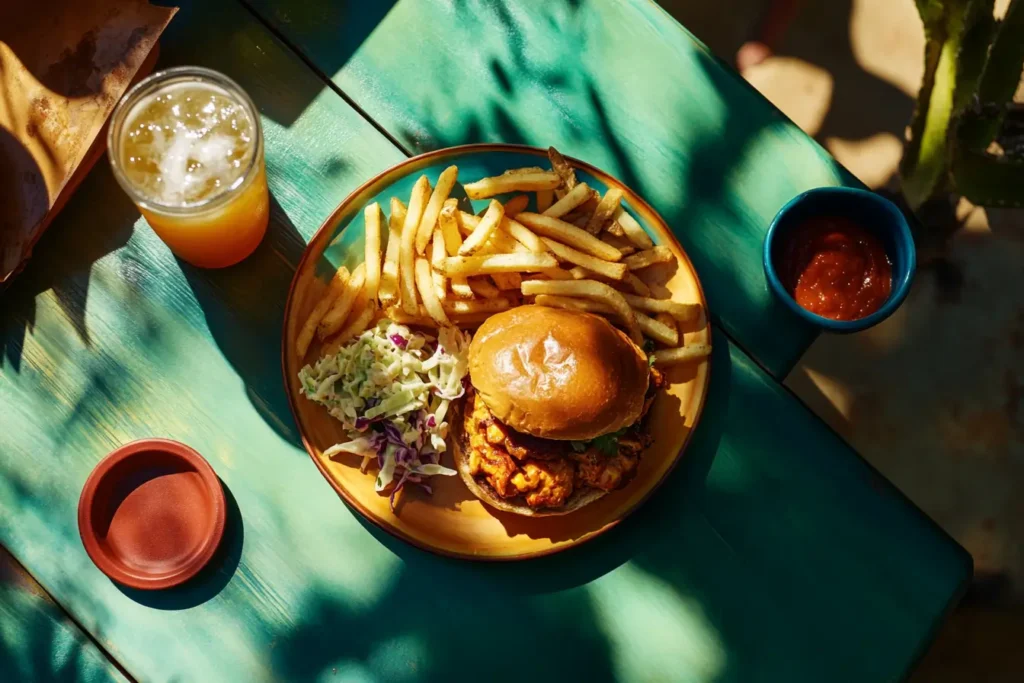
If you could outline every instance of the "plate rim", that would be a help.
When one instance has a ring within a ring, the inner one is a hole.
[[[288,334],[293,305],[300,278],[304,275],[311,255],[328,230],[346,210],[368,190],[389,176],[409,167],[409,176],[417,167],[437,158],[459,157],[477,153],[498,152],[526,153],[547,159],[547,149],[531,145],[507,143],[472,143],[436,149],[404,159],[378,173],[351,191],[328,215],[309,239],[298,262],[287,292],[282,325],[281,364],[285,392],[291,413],[304,448],[320,473],[344,502],[364,519],[394,537],[414,547],[439,556],[482,562],[515,562],[548,556],[586,544],[617,526],[650,499],[677,467],[703,415],[712,372],[711,355],[703,361],[706,367],[700,399],[692,425],[668,467],[658,480],[638,499],[617,518],[571,541],[540,550],[512,555],[484,555],[460,552],[426,543],[379,519],[334,479],[314,451],[302,427],[288,372]],[[693,275],[704,311],[709,337],[712,331],[707,301],[699,275],[690,258],[661,215],[637,192],[613,175],[577,158],[563,155],[572,165],[599,179],[611,181],[628,192],[632,208],[655,219],[652,226],[675,244]],[[327,247],[326,243],[317,255],[318,260]]]

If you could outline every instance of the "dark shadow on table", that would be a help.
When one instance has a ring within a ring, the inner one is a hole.
[[[225,495],[226,509],[226,523],[221,544],[213,558],[198,574],[183,584],[169,589],[150,591],[136,589],[112,582],[124,595],[141,604],[151,608],[165,610],[179,610],[191,608],[204,603],[218,594],[234,576],[239,565],[244,546],[244,522],[236,500],[228,486],[218,477]]]
[[[0,296],[2,335],[0,339],[0,368],[9,365],[16,373],[20,370],[25,339],[31,332],[35,324],[37,295],[52,289],[57,303],[83,343],[88,347],[92,341],[84,319],[88,297],[91,269],[94,262],[125,245],[131,236],[140,213],[117,184],[107,163],[99,163],[86,177],[80,187],[34,248],[34,255],[23,271]],[[102,217],[95,215],[95,199],[98,195],[104,197],[104,211]]]
[[[182,271],[203,313],[213,340],[245,384],[247,397],[264,421],[280,436],[301,450],[302,446],[285,393],[281,362],[284,309],[291,281],[305,245],[295,226],[275,198],[271,195],[271,214],[267,234],[254,253],[237,265],[222,269],[198,268],[179,260]]]

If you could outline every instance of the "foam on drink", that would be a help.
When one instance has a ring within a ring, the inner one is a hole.
[[[186,206],[211,199],[241,183],[255,151],[253,124],[246,111],[223,90],[213,84],[189,82],[172,85],[140,101],[127,115],[121,139],[121,162],[124,173],[139,193],[152,201],[167,206]]]

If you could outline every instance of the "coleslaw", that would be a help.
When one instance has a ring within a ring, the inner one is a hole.
[[[349,440],[326,449],[324,456],[331,457],[340,453],[352,453],[363,457],[362,471],[375,459],[378,469],[375,487],[379,494],[397,480],[390,494],[390,503],[393,510],[396,494],[408,483],[417,484],[430,493],[432,488],[424,480],[433,475],[454,476],[456,471],[440,464],[441,455],[445,450],[448,424],[445,419],[451,402],[464,395],[467,381],[469,336],[457,329],[447,327],[440,329],[437,337],[411,331],[408,327],[384,319],[336,352],[302,368],[299,374],[303,395],[324,407],[345,426]]]

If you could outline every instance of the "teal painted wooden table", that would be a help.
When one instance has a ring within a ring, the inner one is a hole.
[[[97,166],[39,245],[27,270],[0,300],[0,540],[68,614],[131,675],[141,680],[515,680],[852,681],[898,680],[909,671],[971,575],[970,557],[777,383],[810,342],[813,333],[773,305],[760,274],[759,245],[768,219],[785,200],[807,186],[854,181],[828,157],[652,3],[640,0],[516,2],[241,3],[218,0],[184,7],[162,41],[162,65],[198,63],[226,72],[246,88],[263,113],[273,210],[271,233],[252,258],[226,271],[201,271],[175,260],[146,226],[103,164]],[[302,449],[285,399],[279,364],[281,319],[287,287],[304,243],[336,204],[361,182],[412,152],[476,140],[553,143],[614,173],[645,194],[673,226],[701,275],[714,315],[715,350],[709,399],[685,458],[656,496],[618,528],[582,548],[524,564],[485,565],[440,558],[405,545],[365,523],[339,500]],[[90,563],[78,538],[75,509],[85,476],[110,448],[142,436],[176,437],[203,452],[224,482],[230,505],[225,544],[213,565],[190,585],[159,593],[139,593],[111,583]]]

